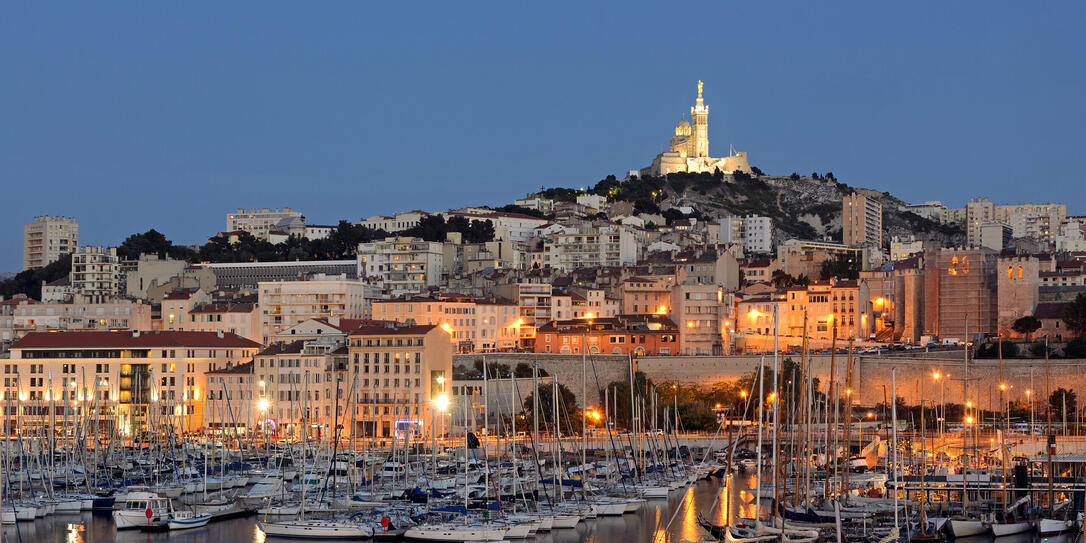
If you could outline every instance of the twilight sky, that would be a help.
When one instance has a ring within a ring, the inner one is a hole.
[[[542,186],[584,186],[647,164],[664,146],[703,79],[710,112],[710,151],[717,157],[733,145],[769,174],[832,172],[844,183],[884,190],[910,201],[938,199],[954,207],[983,194],[998,202],[1065,201],[1072,213],[1086,213],[1082,153],[1086,123],[1086,2],[840,2],[536,2],[356,2],[12,3],[0,15],[0,149],[0,271],[20,270],[21,224],[40,214],[76,216],[83,244],[117,244],[128,234],[155,227],[177,242],[196,243],[224,227],[225,214],[238,207],[295,207],[316,224],[416,208],[431,210],[473,204],[503,204]]]

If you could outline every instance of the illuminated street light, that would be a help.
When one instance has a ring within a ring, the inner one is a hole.
[[[447,395],[443,394],[438,396],[434,400],[434,405],[436,409],[442,412],[447,411],[449,404],[449,399]]]
[[[263,414],[269,409],[270,403],[267,398],[261,398],[258,402],[258,408]]]

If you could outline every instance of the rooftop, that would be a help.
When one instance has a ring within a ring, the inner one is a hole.
[[[30,332],[12,345],[12,349],[25,349],[124,348],[189,347],[245,348],[259,348],[260,344],[231,333],[188,331],[61,331],[57,332]]]

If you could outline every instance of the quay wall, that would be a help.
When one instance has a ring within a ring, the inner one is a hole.
[[[575,354],[527,353],[497,353],[453,354],[453,366],[473,370],[475,361],[485,357],[488,366],[495,364],[504,364],[514,369],[518,363],[536,364],[539,369],[544,370],[576,395],[579,403],[582,389],[582,355]],[[589,405],[600,405],[599,389],[615,381],[627,382],[629,378],[629,370],[630,358],[625,355],[592,354],[587,357],[586,381],[585,386]]]
[[[853,387],[856,405],[867,406],[881,403],[892,394],[891,371],[896,369],[897,395],[911,405],[920,403],[922,382],[924,397],[929,401],[941,402],[943,393],[948,403],[962,403],[963,354],[959,351],[927,352],[855,356],[853,372]],[[720,382],[733,381],[757,372],[762,355],[739,355],[735,356],[642,356],[634,359],[635,367],[657,383],[677,382],[708,387]],[[492,353],[486,355],[488,363],[499,363],[515,367],[519,362],[535,363],[580,397],[582,359],[580,355],[536,353]],[[1007,385],[1004,399],[1010,401],[1026,400],[1026,390],[1031,390],[1036,403],[1045,399],[1045,363],[1043,359],[1009,359],[1004,361],[1002,382]],[[984,408],[998,406],[1000,377],[998,359],[969,361],[969,399]],[[598,405],[597,378],[600,386],[616,381],[627,381],[630,361],[625,355],[590,355],[587,376],[587,395],[589,405]],[[1049,391],[1062,387],[1074,390],[1079,398],[1086,397],[1086,359],[1054,359],[1049,362]],[[825,391],[830,375],[831,355],[821,354],[811,357],[811,373],[821,381],[821,390]],[[453,355],[453,365],[470,369],[481,354]],[[844,388],[847,354],[833,356],[838,380]],[[766,368],[772,368],[773,355],[765,355]],[[946,377],[937,382],[931,377],[935,371]],[[781,360],[788,357],[798,362],[800,356],[781,354]]]

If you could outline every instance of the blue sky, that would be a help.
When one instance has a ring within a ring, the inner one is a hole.
[[[1085,213],[1082,153],[1086,115],[1086,4],[1079,2],[883,2],[435,3],[98,3],[38,2],[6,5],[0,20],[0,176],[5,211],[0,219],[0,270],[19,270],[22,223],[39,214],[76,216],[84,244],[117,244],[128,234],[155,227],[178,242],[195,243],[223,228],[225,214],[238,207],[295,207],[317,224],[409,209],[505,203],[541,186],[589,186],[605,176],[643,166],[665,145],[675,123],[694,101],[696,80],[704,80],[714,155],[733,145],[768,173],[831,171],[844,183],[884,190],[911,201],[939,199],[954,207],[980,194],[1001,202],[1065,200],[1072,212]]]

